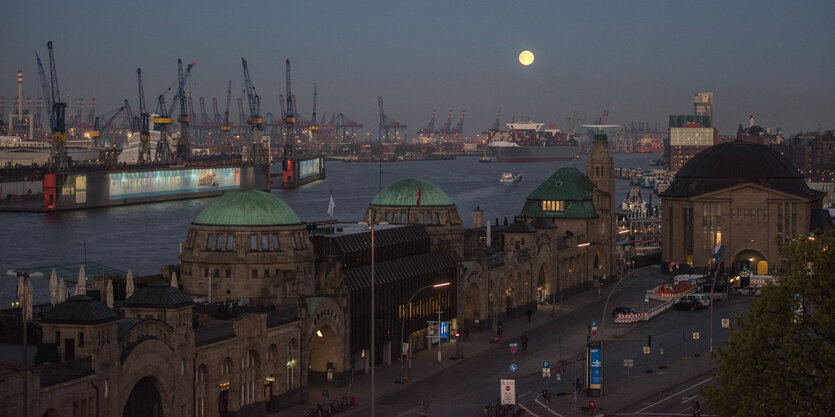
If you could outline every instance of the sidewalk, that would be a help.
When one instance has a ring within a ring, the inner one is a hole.
[[[438,352],[437,345],[430,349],[425,349],[414,353],[412,360],[411,375],[411,382],[423,380],[443,370],[468,360],[490,349],[506,349],[508,341],[518,341],[523,333],[529,332],[590,303],[599,302],[607,296],[611,286],[607,286],[599,297],[597,289],[588,290],[574,295],[553,306],[549,304],[541,305],[533,315],[529,324],[525,315],[505,321],[500,343],[494,343],[492,331],[471,331],[464,343],[464,358],[455,358],[455,343],[442,343],[442,361],[438,363]],[[352,414],[363,415],[367,414],[371,396],[371,375],[358,372],[352,386],[341,387],[321,386],[308,386],[309,398],[307,402],[276,413],[269,413],[270,416],[300,416],[327,398],[322,395],[326,391],[330,399],[357,396],[357,407],[343,414],[348,415]],[[375,393],[378,400],[410,387],[410,382],[398,383],[400,376],[400,362],[395,361],[390,365],[383,364],[375,366]]]

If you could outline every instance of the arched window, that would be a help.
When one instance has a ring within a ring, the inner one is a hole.
[[[258,356],[257,352],[253,350],[249,350],[243,359],[241,369],[242,367],[241,398],[241,404],[246,405],[254,403],[256,400],[256,389],[258,378]]]
[[[224,360],[221,367],[221,376],[224,377],[229,377],[230,375],[231,370],[233,366],[233,363],[231,358],[228,357],[224,359]]]
[[[298,350],[297,346],[297,342],[295,337],[288,342],[287,349],[286,368],[287,372],[286,373],[287,389],[291,390],[295,388],[296,374],[298,367],[299,367],[297,355]]]
[[[267,362],[272,362],[276,360],[277,354],[277,347],[275,344],[271,344],[268,349],[267,354]]]
[[[207,376],[208,368],[204,365],[200,365],[197,370],[195,383],[196,387],[196,396],[195,413],[197,417],[205,417],[205,405],[207,386],[208,385]]]

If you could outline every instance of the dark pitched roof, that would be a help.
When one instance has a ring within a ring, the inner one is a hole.
[[[435,252],[402,258],[375,264],[375,284],[379,285],[421,276],[433,273],[440,270],[457,268],[457,263],[452,253],[442,252]],[[371,288],[371,265],[345,270],[345,280],[350,290],[354,291],[365,288]]]
[[[158,281],[150,284],[145,287],[137,289],[124,303],[124,307],[133,308],[161,308],[165,309],[172,308],[177,308],[193,304],[192,300],[180,289],[171,287],[167,282]]]
[[[58,304],[43,315],[42,323],[71,324],[94,325],[119,320],[118,314],[99,301],[85,295],[74,295],[63,302]]]
[[[531,218],[580,219],[594,218],[598,217],[592,202],[595,186],[587,176],[574,167],[560,169],[547,179],[529,195],[518,217]],[[563,211],[543,211],[541,201],[563,201],[565,206]]]
[[[521,222],[517,221],[510,225],[504,229],[504,233],[536,233],[536,228],[530,224],[526,222]]]
[[[768,146],[740,141],[733,141],[712,146],[699,153],[688,161],[678,172],[670,186],[659,196],[664,197],[687,197],[699,195],[746,183],[753,183],[784,192],[806,198],[821,198],[824,194],[810,189],[801,175],[788,159]]]

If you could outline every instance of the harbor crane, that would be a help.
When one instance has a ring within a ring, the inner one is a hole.
[[[317,121],[316,109],[317,103],[317,83],[314,82],[313,106],[312,111],[312,118],[310,127],[310,131],[309,135],[311,144],[315,143],[315,136],[317,135],[319,128]]]
[[[286,58],[286,92],[285,96],[286,100],[286,107],[283,118],[286,130],[283,148],[283,162],[282,170],[289,170],[289,162],[293,160],[294,156],[293,142],[295,138],[295,132],[294,127],[296,120],[295,98],[291,91],[291,79],[290,60]]]
[[[245,87],[250,113],[250,117],[246,120],[250,127],[250,133],[251,151],[250,160],[257,164],[269,164],[269,152],[268,145],[266,146],[262,143],[261,132],[263,126],[264,120],[260,113],[260,98],[257,94],[251,81],[246,59],[242,57],[243,71],[245,83]]]
[[[432,110],[431,118],[428,124],[424,127],[416,132],[418,136],[422,136],[426,138],[432,138],[434,134],[434,128],[436,117],[436,110],[434,107]]]
[[[51,163],[53,169],[61,171],[68,169],[69,160],[66,148],[66,142],[67,136],[65,118],[67,104],[62,102],[58,84],[53,48],[53,44],[50,40],[47,44],[49,55],[49,59],[51,91],[48,91],[45,75],[41,76],[45,97],[48,97],[51,110],[50,125],[52,134]],[[42,71],[42,65],[38,56],[38,63]]]
[[[231,127],[229,119],[231,99],[231,95],[232,81],[229,79],[228,83],[225,112],[224,111],[223,122],[221,128],[224,136],[223,140],[223,144],[227,146],[231,144]]]
[[[150,115],[147,111],[145,104],[144,91],[141,73],[141,68],[137,68],[138,83],[139,89],[139,148],[138,163],[151,163],[150,135]]]
[[[444,140],[448,140],[452,132],[452,125],[451,125],[453,118],[454,112],[451,108],[448,113],[448,117],[445,123],[442,127],[440,131],[440,135]]]
[[[139,120],[137,116],[133,113],[132,109],[129,104],[129,102],[126,98],[124,101],[124,108],[125,108],[124,112],[125,118],[127,122],[127,128],[129,132],[129,137],[132,132],[139,131]]]
[[[186,99],[185,94],[185,86],[195,62],[190,63],[187,67],[184,74],[182,66],[182,60],[178,58],[178,88],[176,97],[179,99],[180,113],[178,120],[181,126],[180,136],[176,146],[177,158],[181,160],[190,158],[191,152],[191,147],[189,133],[189,129],[190,117],[186,111],[186,107],[184,103]]]
[[[455,128],[453,129],[453,133],[456,138],[460,140],[463,136],[463,126],[466,114],[466,110],[462,110],[461,117],[458,122]]]
[[[501,110],[498,110],[496,119],[490,129],[491,132],[497,132],[501,130],[500,124],[501,118]]]
[[[407,126],[391,119],[388,115],[385,114],[383,104],[383,100],[381,96],[378,96],[378,103],[380,119],[379,128],[379,141],[389,143],[397,138],[397,129],[405,129]]]
[[[102,133],[106,131],[117,117],[125,110],[125,106],[121,106],[121,107],[106,113],[101,116],[95,116],[93,123],[93,129],[88,133],[93,142],[93,146],[97,148],[102,147],[103,143],[101,139]],[[100,119],[109,116],[110,116],[104,124],[99,124]]]

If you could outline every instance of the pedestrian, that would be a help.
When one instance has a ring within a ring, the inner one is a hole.
[[[521,338],[521,342],[523,347],[523,349],[526,353],[527,349],[528,343],[528,338],[526,334],[523,334]]]
[[[700,417],[701,415],[701,410],[700,403],[698,400],[694,400],[693,402],[692,400],[693,408],[693,416],[696,417]]]
[[[464,328],[463,333],[464,339],[467,340],[469,332],[469,330],[468,328]]]
[[[528,323],[532,322],[531,321],[531,318],[533,313],[531,309],[527,309],[526,314],[528,319]]]
[[[497,327],[497,333],[499,336],[502,335],[503,330],[503,326],[502,322],[498,322]]]

